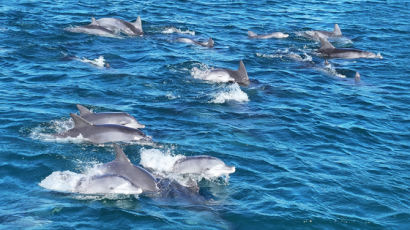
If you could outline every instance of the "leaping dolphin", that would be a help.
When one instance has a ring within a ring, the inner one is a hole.
[[[199,174],[210,177],[218,177],[224,175],[228,175],[235,172],[235,166],[227,166],[223,161],[218,158],[210,156],[204,155],[198,156],[190,156],[182,158],[178,160],[174,163],[172,171],[178,174]]]
[[[337,37],[342,37],[342,33],[338,24],[335,24],[334,27],[334,31],[323,31],[317,30],[309,31],[305,31],[304,34],[307,37],[315,40],[319,40],[320,37],[324,38]]]
[[[121,19],[115,18],[102,18],[97,20],[94,18],[92,18],[92,25],[96,25],[101,26],[112,31],[117,31],[121,33],[123,33],[130,36],[138,36],[143,35],[143,33],[142,24],[141,19],[139,15],[136,20],[133,22],[129,22]]]
[[[55,135],[58,137],[79,137],[80,135],[84,138],[93,143],[99,144],[111,142],[121,142],[144,141],[144,140],[149,141],[151,140],[143,133],[140,130],[120,125],[111,124],[95,125],[91,123],[83,118],[75,114],[71,113],[70,115],[74,122],[75,126],[71,129],[64,133]]]
[[[356,49],[344,48],[335,48],[327,39],[320,37],[319,37],[321,45],[320,49],[318,51],[324,58],[328,59],[335,58],[347,59],[368,58],[378,58],[382,59],[382,57],[380,54],[376,54],[371,52],[364,51]]]
[[[263,39],[278,38],[286,38],[290,35],[280,32],[274,32],[269,34],[259,35],[251,31],[248,31],[248,34],[249,38]]]
[[[224,69],[214,69],[209,72],[205,78],[206,79],[211,79],[216,81],[225,82],[235,82],[242,85],[249,85],[250,83],[248,75],[244,64],[243,61],[240,61],[238,70]]]
[[[145,125],[139,123],[134,117],[127,113],[123,112],[110,112],[94,113],[85,107],[81,105],[78,104],[76,105],[80,113],[80,116],[91,123],[95,125],[112,124],[122,125],[125,126],[138,129],[139,128],[145,128]]]
[[[214,46],[214,42],[212,38],[209,38],[207,42],[202,42],[196,41],[192,39],[188,38],[178,38],[176,41],[188,44],[192,44],[201,46],[211,48]]]

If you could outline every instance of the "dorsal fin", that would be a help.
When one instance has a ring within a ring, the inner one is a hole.
[[[91,123],[79,116],[73,113],[70,113],[70,115],[72,118],[74,122],[75,126],[75,128],[79,128],[83,127],[92,126],[92,123]]]
[[[249,80],[247,72],[244,64],[242,60],[241,60],[239,64],[238,73],[238,74],[240,78],[241,79],[235,79],[237,82],[242,84],[247,85],[249,84]]]
[[[321,45],[320,49],[322,50],[327,49],[335,49],[335,47],[325,38],[319,36],[320,41]]]
[[[91,19],[91,24],[93,25],[97,25],[98,24],[95,18],[93,16]]]
[[[129,159],[125,154],[121,147],[117,144],[113,143],[115,144],[113,144],[116,155],[115,161],[126,162],[131,163]]]
[[[138,16],[136,20],[132,23],[136,28],[142,31],[143,31],[142,28],[142,22],[140,16]]]
[[[213,47],[214,45],[214,40],[211,38],[209,38],[207,45],[207,47]]]
[[[333,34],[336,36],[342,36],[342,33],[338,25],[339,24],[335,24],[334,26],[334,30]]]
[[[248,36],[251,37],[256,37],[257,35],[257,34],[251,31],[248,31]]]
[[[80,116],[86,115],[88,114],[92,114],[92,112],[90,110],[83,106],[79,104],[76,105],[78,110],[79,110],[80,114]]]

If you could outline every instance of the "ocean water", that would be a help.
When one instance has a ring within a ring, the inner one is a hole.
[[[410,229],[410,70],[409,66],[410,6],[409,1],[297,1],[107,1],[0,1],[0,228],[25,229],[76,229],[83,228],[116,229],[123,228],[160,229]],[[126,111],[147,127],[143,131],[153,139],[156,145],[123,144],[124,151],[134,164],[150,164],[163,169],[170,166],[166,163],[182,156],[212,155],[237,168],[229,178],[207,179],[199,178],[200,194],[161,198],[123,194],[95,196],[50,190],[43,185],[53,173],[61,172],[61,177],[50,178],[49,184],[65,189],[71,185],[64,180],[92,171],[98,165],[111,161],[114,157],[111,145],[94,145],[78,140],[57,140],[51,135],[73,127],[68,113],[75,113],[77,102],[97,111]],[[339,23],[344,37],[333,42],[336,47],[356,48],[382,54],[383,59],[334,60],[327,65],[315,52],[319,44],[300,35],[303,30],[332,30],[334,23]],[[88,24],[92,17],[116,17],[133,22],[140,14],[145,36],[113,38],[68,32],[65,28]],[[244,62],[252,83],[248,86],[226,83],[218,83],[203,79],[204,74],[215,67],[237,69],[240,59]],[[285,39],[254,40],[247,37],[248,29],[260,34],[279,31],[291,35]],[[211,49],[175,42],[181,36],[203,41],[213,38],[216,46]],[[361,81],[356,83],[353,76],[360,72]],[[98,66],[102,61],[109,64],[111,68]]]

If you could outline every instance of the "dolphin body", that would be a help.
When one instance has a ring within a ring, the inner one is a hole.
[[[356,49],[344,48],[335,48],[327,39],[320,37],[319,38],[321,43],[321,47],[318,51],[324,58],[328,59],[335,58],[348,59],[369,58],[378,58],[382,59],[382,57],[380,54],[376,54],[371,52],[364,51]]]
[[[133,22],[129,22],[121,19],[115,18],[102,18],[97,20],[93,17],[92,20],[91,25],[96,25],[101,26],[109,30],[118,32],[131,36],[139,36],[143,35],[143,33],[142,24],[141,19],[139,15],[136,20]]]
[[[76,105],[80,113],[80,116],[86,120],[94,125],[113,124],[126,126],[132,128],[138,129],[139,128],[145,128],[145,125],[139,123],[134,117],[127,113],[123,112],[110,112],[94,113],[85,107],[81,105],[78,104]]]
[[[102,26],[91,23],[92,24],[81,26],[71,27],[64,29],[70,32],[77,33],[84,33],[94,35],[107,37],[118,38],[118,34],[116,31],[108,29]]]
[[[248,31],[248,34],[249,38],[262,39],[279,38],[286,38],[290,35],[280,32],[276,32],[268,34],[260,35],[257,34],[251,31]]]
[[[125,142],[145,140],[149,140],[149,138],[143,133],[140,130],[119,125],[111,124],[95,125],[91,123],[83,118],[75,114],[71,113],[70,115],[74,121],[75,126],[71,129],[64,133],[56,135],[58,137],[77,137],[81,135],[84,138],[95,144],[99,144],[111,142]]]
[[[206,77],[206,79],[218,79],[218,81],[225,82],[235,82],[242,85],[246,85],[245,86],[250,84],[249,78],[244,64],[242,61],[240,61],[238,70],[224,69],[214,69],[209,72]]]
[[[311,39],[315,40],[319,40],[319,38],[323,38],[338,37],[342,37],[342,33],[338,24],[335,24],[334,27],[334,31],[318,31],[320,30],[306,31],[304,33],[305,37],[311,38]]]
[[[224,175],[228,175],[235,172],[235,166],[227,166],[223,161],[218,158],[210,156],[204,155],[198,156],[189,156],[178,160],[174,163],[173,167],[172,172],[179,174],[199,174],[210,177],[218,177]]]
[[[207,42],[199,42],[189,38],[178,38],[176,41],[188,44],[192,44],[201,46],[211,48],[214,46],[214,42],[212,38],[209,38]]]

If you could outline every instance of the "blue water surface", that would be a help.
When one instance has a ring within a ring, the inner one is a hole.
[[[139,228],[147,229],[410,229],[410,106],[410,57],[410,5],[408,1],[357,0],[315,1],[125,1],[121,0],[101,1],[34,1],[0,1],[0,222],[2,228],[62,229],[96,228],[101,229]],[[55,133],[76,109],[77,102],[98,111],[126,111],[147,127],[143,131],[162,147],[124,145],[125,151],[134,164],[138,164],[142,150],[153,147],[172,154],[214,156],[237,168],[228,181],[200,181],[200,194],[208,201],[199,203],[174,199],[159,199],[143,196],[89,197],[50,191],[38,185],[41,181],[55,171],[83,172],[87,165],[111,161],[114,157],[111,145],[98,146],[87,143],[48,141],[43,134]],[[315,53],[319,43],[300,36],[300,30],[332,30],[334,23],[339,23],[345,38],[334,42],[335,47],[356,48],[382,54],[383,59],[331,60],[329,68]],[[116,17],[130,21],[134,20],[140,14],[145,35],[140,37],[111,38],[67,32],[64,28],[88,24],[92,17]],[[240,59],[244,61],[252,84],[245,86],[209,82],[196,78],[196,71],[206,71],[213,67],[237,68]],[[248,29],[260,34],[278,31],[291,35],[285,39],[254,40],[247,37]],[[215,47],[211,49],[174,42],[180,36],[201,40],[214,39]],[[100,68],[68,57],[97,59],[101,54],[112,68]],[[353,78],[357,71],[362,75],[358,84]]]

